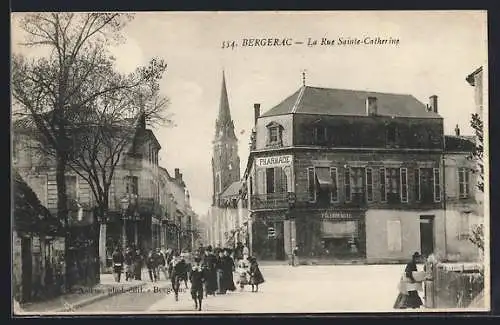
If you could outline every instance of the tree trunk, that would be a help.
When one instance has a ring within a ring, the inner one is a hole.
[[[106,250],[107,236],[108,210],[108,196],[105,192],[103,199],[99,202],[100,221],[99,226],[99,235],[98,242],[99,250],[100,272],[103,273],[107,273],[107,269],[106,265],[107,257]]]
[[[57,213],[59,220],[62,220],[64,224],[65,238],[65,258],[64,256],[65,264],[65,286],[68,291],[71,286],[70,280],[70,275],[71,265],[72,261],[69,256],[69,249],[71,242],[71,236],[69,226],[68,209],[66,188],[65,175],[66,165],[66,161],[64,155],[60,153],[57,153],[56,175],[57,191]]]

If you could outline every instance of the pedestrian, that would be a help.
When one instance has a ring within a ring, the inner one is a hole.
[[[246,244],[244,244],[242,249],[242,253],[244,256],[246,256],[244,255],[249,256],[249,249]]]
[[[201,258],[197,256],[194,259],[194,264],[192,268],[190,273],[191,291],[191,296],[195,303],[195,308],[200,312],[202,307],[203,293],[203,288],[205,280],[205,270],[201,264]]]
[[[135,252],[134,257],[133,264],[134,262],[133,272],[134,270],[134,279],[140,281],[142,280],[142,270],[144,263],[144,259],[142,254],[140,250],[138,248]]]
[[[119,247],[116,247],[112,255],[113,271],[115,282],[120,282],[121,275],[123,267],[124,259],[124,257]]]
[[[249,271],[250,279],[250,283],[252,287],[252,292],[258,292],[259,287],[259,283],[260,284],[264,283],[264,279],[259,267],[259,266],[255,257],[249,257],[250,263]]]
[[[153,251],[154,250],[151,250],[148,255],[146,259],[146,266],[148,270],[149,277],[152,283],[157,281],[157,275],[156,268],[157,268],[155,255]]]
[[[293,250],[292,255],[292,266],[300,265],[299,264],[299,256],[298,258],[299,248],[297,244]]]
[[[216,269],[217,289],[217,294],[224,294],[227,292],[226,291],[223,284],[224,262],[224,255],[222,251],[218,249],[218,254],[216,264]]]
[[[419,308],[423,304],[418,292],[419,287],[422,279],[415,279],[415,272],[417,272],[417,263],[420,261],[421,257],[420,253],[416,252],[412,256],[412,260],[406,265],[404,273],[400,279],[399,286],[399,293],[395,302],[393,308],[398,309],[402,309],[411,308],[415,309]]]
[[[172,260],[172,267],[171,278],[172,288],[174,291],[175,296],[175,300],[178,301],[178,295],[180,287],[180,283],[183,278],[183,277],[186,272],[186,266],[185,261],[181,258],[180,257],[178,253],[176,253],[176,254]]]
[[[235,291],[236,289],[234,282],[233,275],[234,270],[235,272],[235,264],[233,259],[230,255],[230,249],[226,248],[223,252],[222,263],[223,272],[222,275],[222,279],[223,291]]]
[[[133,252],[130,246],[126,250],[124,257],[125,273],[125,280],[128,281],[132,280],[133,257]]]
[[[238,278],[237,282],[240,286],[240,290],[243,291],[245,285],[249,284],[248,276],[250,264],[248,260],[247,261],[248,256],[244,255],[243,258],[238,261],[237,268]]]
[[[182,253],[181,252],[180,259],[183,264],[184,265],[183,270],[180,274],[180,281],[184,282],[186,290],[188,287],[188,280],[189,278],[188,273],[190,273],[190,265],[187,260],[188,260],[188,254],[184,253]]]
[[[157,268],[158,280],[160,280],[160,273],[163,273],[166,281],[168,278],[168,276],[166,268],[166,259],[164,253],[158,248],[156,254],[157,252],[156,256],[157,260],[156,259]]]
[[[216,256],[212,253],[212,248],[209,244],[205,251],[205,255],[203,261],[203,267],[205,270],[205,296],[211,295],[215,295],[217,288],[217,281],[216,268],[217,260]]]

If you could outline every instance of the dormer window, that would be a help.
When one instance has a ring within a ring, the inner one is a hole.
[[[268,145],[281,145],[282,141],[283,127],[279,124],[275,122],[271,122],[266,126],[268,130]]]

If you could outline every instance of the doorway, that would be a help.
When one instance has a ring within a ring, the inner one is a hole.
[[[421,249],[421,253],[425,259],[434,252],[434,216],[420,216],[420,231]]]

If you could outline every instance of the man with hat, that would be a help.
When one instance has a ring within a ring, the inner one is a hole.
[[[205,280],[205,273],[206,273],[204,268],[202,268],[201,261],[200,257],[196,256],[194,259],[194,264],[191,270],[190,274],[191,290],[191,294],[192,298],[195,302],[195,309],[201,311],[203,296],[203,288]]]

